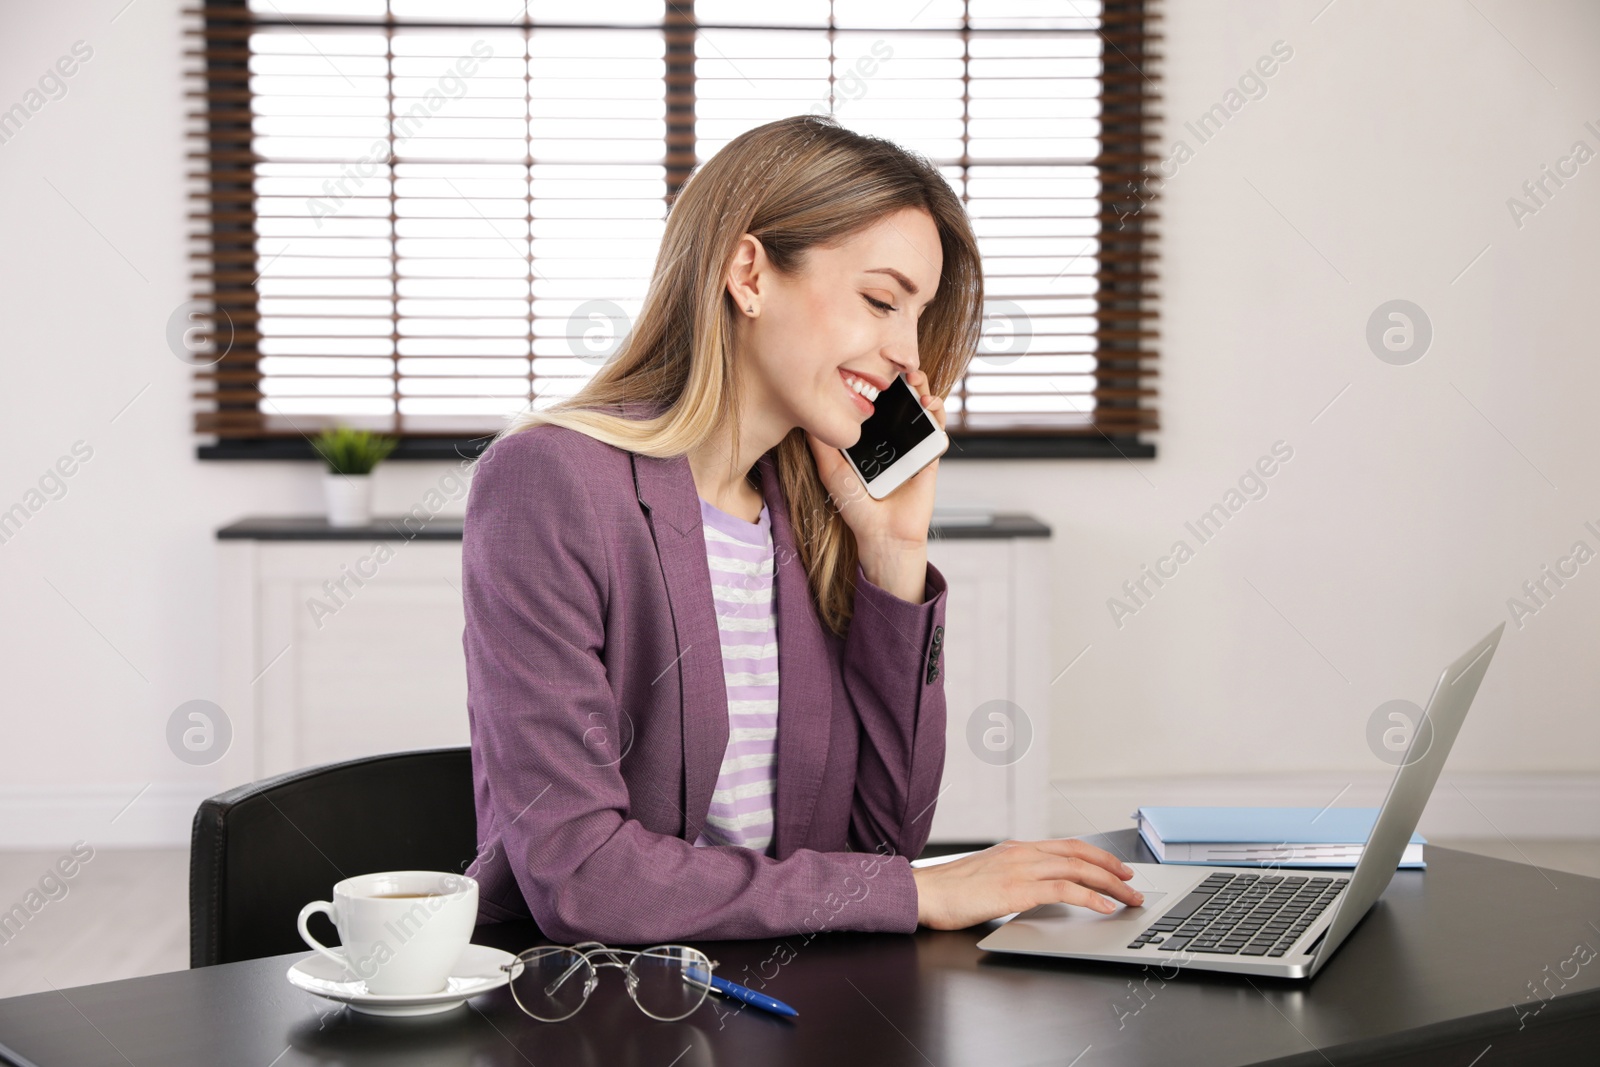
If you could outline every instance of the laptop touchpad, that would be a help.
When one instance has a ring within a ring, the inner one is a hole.
[[[1086,907],[1059,903],[1046,904],[1021,914],[1019,918],[1028,920],[1043,919],[1062,919],[1100,923],[1130,922],[1144,924],[1155,921],[1158,905],[1168,894],[1163,891],[1144,891],[1144,903],[1137,907],[1121,905],[1111,913],[1103,914]]]

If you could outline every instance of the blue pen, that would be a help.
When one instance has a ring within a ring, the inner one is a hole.
[[[712,976],[709,981],[712,989],[724,995],[772,1013],[789,1017],[795,1017],[799,1014],[794,1008],[774,998],[747,988],[723,978]]]

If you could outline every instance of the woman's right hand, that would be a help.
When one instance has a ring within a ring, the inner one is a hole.
[[[1047,903],[1069,903],[1107,913],[1117,906],[1103,892],[1129,906],[1141,906],[1144,895],[1124,883],[1134,872],[1109,852],[1076,839],[1051,839],[1036,841],[1006,841],[958,860],[912,869],[918,893],[918,925],[947,930],[960,929]]]

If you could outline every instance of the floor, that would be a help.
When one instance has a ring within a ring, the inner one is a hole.
[[[0,908],[8,911],[33,889],[46,901],[21,930],[0,926],[0,998],[185,968],[188,964],[187,850],[104,850],[97,851],[66,881],[51,880],[59,852],[0,852]],[[1438,839],[1438,845],[1600,878],[1600,841],[1512,841],[1505,839]],[[925,854],[938,854],[938,847],[930,847]]]
[[[97,850],[67,879],[59,879],[57,863],[67,852],[0,851],[0,921],[33,890],[46,902],[19,931],[11,923],[0,927],[0,997],[186,968],[188,964],[188,850],[183,848],[154,850]]]

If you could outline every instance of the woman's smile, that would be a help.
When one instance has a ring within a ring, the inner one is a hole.
[[[840,368],[839,374],[854,406],[865,415],[870,416],[875,412],[874,402],[879,394],[879,388],[863,377],[853,372]]]

